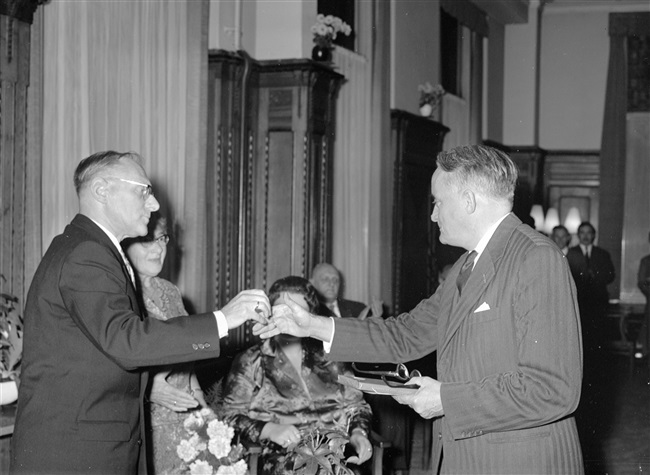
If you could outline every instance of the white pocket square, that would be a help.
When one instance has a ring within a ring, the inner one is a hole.
[[[490,306],[486,303],[488,302],[484,302],[473,312],[476,313],[483,312],[489,310],[490,310]]]

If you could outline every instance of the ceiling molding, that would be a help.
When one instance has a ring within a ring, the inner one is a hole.
[[[584,12],[596,12],[600,11],[617,12],[650,11],[650,2],[647,0],[554,0],[550,3],[547,3],[545,7],[545,13],[561,13]]]
[[[475,5],[486,13],[490,19],[502,24],[517,24],[528,23],[529,0],[469,0]]]

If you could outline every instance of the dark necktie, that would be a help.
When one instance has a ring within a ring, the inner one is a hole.
[[[462,289],[466,283],[472,271],[474,263],[475,256],[477,255],[477,251],[471,251],[468,255],[463,265],[459,274],[456,282],[459,293],[462,293]]]
[[[586,268],[589,269],[590,267],[590,258],[588,248],[587,249],[584,254],[585,256]]]

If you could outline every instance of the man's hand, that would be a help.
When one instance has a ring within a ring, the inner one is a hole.
[[[163,406],[175,412],[184,412],[190,409],[196,408],[200,402],[184,391],[176,388],[168,383],[166,379],[170,371],[163,371],[158,373],[154,376],[149,397],[150,401]]]
[[[221,310],[227,321],[229,330],[238,327],[248,320],[254,320],[259,323],[266,324],[271,311],[271,307],[268,298],[263,290],[253,289],[242,291],[226,304]]]
[[[408,405],[414,409],[420,416],[426,419],[442,416],[444,413],[441,400],[441,383],[434,379],[427,377],[413,377],[407,382],[410,384],[416,384],[420,388],[412,394],[400,396],[393,396],[395,400],[401,404]]]
[[[320,338],[317,334],[312,333],[312,329],[316,329],[317,317],[313,316],[301,306],[291,299],[289,295],[285,294],[283,298],[286,304],[274,305],[272,311],[272,316],[266,325],[256,323],[253,328],[253,333],[264,339],[272,337],[280,333],[289,334],[298,337],[311,337]],[[330,338],[328,333],[327,338]]]
[[[347,459],[347,463],[351,463],[361,465],[371,457],[373,452],[371,443],[368,438],[364,435],[362,431],[354,429],[350,437],[350,443],[357,453],[357,456],[352,456]]]

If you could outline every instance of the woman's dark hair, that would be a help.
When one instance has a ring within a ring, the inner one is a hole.
[[[314,313],[319,307],[319,302],[316,289],[314,287],[307,279],[297,276],[288,276],[277,280],[272,284],[269,290],[268,297],[272,306],[277,300],[283,292],[290,292],[302,295],[307,303],[309,312]]]
[[[305,299],[310,313],[320,313],[320,304],[316,290],[312,284],[305,278],[297,276],[287,276],[276,281],[272,284],[267,295],[272,306],[284,291],[302,295]],[[324,357],[322,342],[309,338],[303,338],[302,341],[303,350],[305,351],[303,363],[305,366],[313,369],[324,368],[332,364],[329,360]],[[275,347],[275,340],[273,339],[270,344]],[[326,377],[324,372],[323,377]]]

